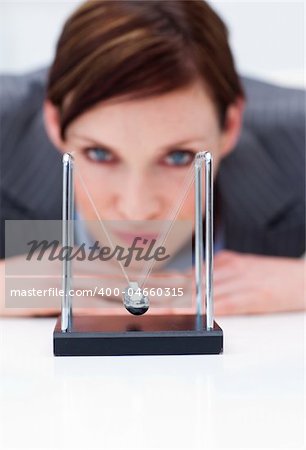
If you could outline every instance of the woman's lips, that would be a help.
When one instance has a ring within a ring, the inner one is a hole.
[[[132,233],[115,230],[113,230],[113,234],[120,239],[120,241],[124,242],[128,244],[132,244],[136,238],[138,238],[136,244],[139,247],[143,247],[150,244],[154,238],[156,241],[158,237],[158,233],[152,233],[140,232],[142,231]]]

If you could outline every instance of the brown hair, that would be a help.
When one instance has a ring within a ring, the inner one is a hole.
[[[46,96],[60,111],[61,134],[64,139],[67,127],[74,119],[99,102],[118,97],[130,99],[142,98],[165,93],[183,87],[200,78],[204,82],[216,104],[222,128],[228,106],[244,95],[228,43],[228,32],[224,23],[208,4],[201,0],[182,0],[118,1],[101,0],[88,1],[81,5],[67,21],[58,42],[54,61],[50,70]]]

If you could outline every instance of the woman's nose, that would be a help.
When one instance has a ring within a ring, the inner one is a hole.
[[[161,199],[156,191],[156,186],[154,189],[154,184],[150,183],[144,176],[138,177],[131,177],[121,184],[122,188],[118,198],[117,205],[118,212],[122,219],[133,220],[149,220],[158,219],[161,213],[162,203]]]

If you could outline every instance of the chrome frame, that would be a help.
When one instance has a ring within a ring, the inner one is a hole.
[[[68,247],[74,247],[74,181],[73,158],[71,154],[65,153],[62,160],[63,166],[63,186],[62,209],[62,242],[63,248]],[[72,314],[72,298],[70,294],[72,275],[72,268],[71,259],[67,258],[63,258],[62,275],[62,285],[63,293],[61,305],[61,332],[67,332],[71,326]],[[70,253],[67,251],[66,256]]]
[[[206,279],[205,294],[206,330],[212,330],[214,326],[213,289],[213,197],[213,167],[212,156],[210,152],[200,152],[196,155],[194,164],[195,172],[195,274],[196,296],[196,306],[197,324],[201,323],[201,319],[203,312],[203,258],[204,252],[203,229],[203,197],[202,193],[203,189],[202,182],[203,163],[205,163],[205,255],[205,281]]]
[[[196,295],[196,313],[197,323],[202,329],[203,303],[203,257],[204,253],[203,230],[203,190],[202,181],[203,163],[205,162],[205,246],[205,273],[206,287],[205,292],[206,330],[212,330],[214,326],[213,291],[213,167],[212,156],[210,152],[200,152],[196,155],[194,164],[195,178],[195,273]],[[74,164],[72,155],[66,152],[63,156],[63,185],[62,208],[62,241],[63,247],[73,247],[74,243]],[[63,293],[61,305],[61,331],[66,332],[70,330],[72,318],[72,298],[69,294],[71,288],[72,270],[71,260],[68,258],[63,258],[62,281]]]

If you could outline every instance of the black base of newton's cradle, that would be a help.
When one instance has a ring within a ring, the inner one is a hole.
[[[215,321],[213,330],[198,329],[195,315],[154,315],[134,316],[128,315],[74,316],[69,331],[61,332],[61,321],[59,316],[54,331],[54,356],[101,356],[124,355],[171,355],[204,354],[218,354],[223,352],[223,331]],[[203,322],[205,325],[205,316],[203,316]]]

